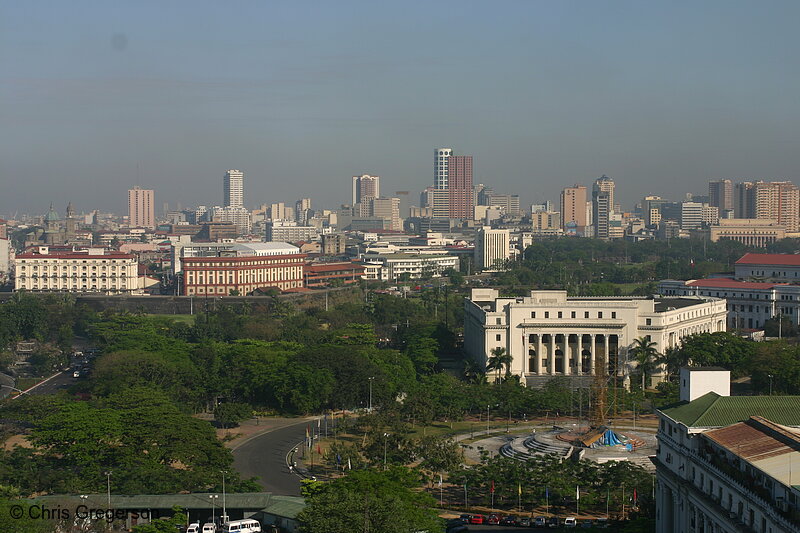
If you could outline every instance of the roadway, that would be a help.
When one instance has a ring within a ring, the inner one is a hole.
[[[234,466],[244,479],[255,476],[265,491],[280,495],[300,496],[300,478],[295,472],[290,472],[287,466],[287,453],[305,439],[308,420],[301,420],[290,425],[274,429],[251,438],[233,450],[234,460]]]

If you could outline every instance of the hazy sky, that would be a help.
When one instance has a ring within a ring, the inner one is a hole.
[[[443,145],[474,156],[475,181],[490,184],[499,192],[519,193],[524,201],[557,200],[560,189],[577,182],[588,185],[604,172],[616,180],[619,200],[628,207],[649,192],[677,199],[687,192],[705,193],[708,179],[777,178],[795,180],[800,166],[800,62],[799,1],[583,1],[387,2],[319,1],[15,1],[0,0],[0,214],[45,211],[52,199],[61,213],[70,199],[79,211],[96,208],[124,212],[127,189],[137,184],[156,189],[156,204],[221,204],[223,172],[230,167],[245,170],[245,199],[247,206],[311,196],[316,207],[349,202],[351,175],[365,173],[381,175],[383,194],[402,189],[417,193],[433,181],[433,149]]]

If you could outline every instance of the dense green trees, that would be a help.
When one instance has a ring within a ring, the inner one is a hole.
[[[349,475],[321,485],[310,492],[306,507],[298,517],[303,533],[338,533],[344,531],[378,531],[386,533],[406,533],[415,531],[442,532],[443,527],[434,510],[435,500],[426,494],[413,490],[419,483],[419,478],[414,472],[401,467],[395,467],[387,471],[369,470],[352,471]]]

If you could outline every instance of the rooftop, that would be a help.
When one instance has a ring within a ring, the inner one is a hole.
[[[737,265],[744,265],[748,264],[761,265],[800,266],[800,254],[769,254],[747,253],[736,262]]]
[[[792,465],[800,464],[800,432],[783,426],[759,416],[753,416],[747,420],[730,426],[706,432],[704,436],[746,461],[769,476],[786,485],[792,485]],[[798,480],[796,475],[793,480]]]
[[[703,288],[737,289],[746,290],[767,290],[779,286],[788,285],[785,283],[752,282],[740,281],[730,278],[711,278],[713,279],[690,280],[685,284],[688,286]]]
[[[721,396],[712,391],[690,402],[681,402],[659,410],[666,416],[689,427],[704,428],[713,428],[729,426],[747,420],[754,415],[762,416],[776,423],[788,426],[800,427],[800,396]]]
[[[694,297],[657,297],[655,300],[655,304],[654,311],[660,313],[667,312],[665,311],[680,309],[689,307],[704,303],[707,300]]]

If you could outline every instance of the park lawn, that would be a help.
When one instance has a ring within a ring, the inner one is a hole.
[[[170,319],[174,321],[179,323],[183,323],[189,325],[194,325],[196,315],[184,314],[150,314],[147,316]]]

